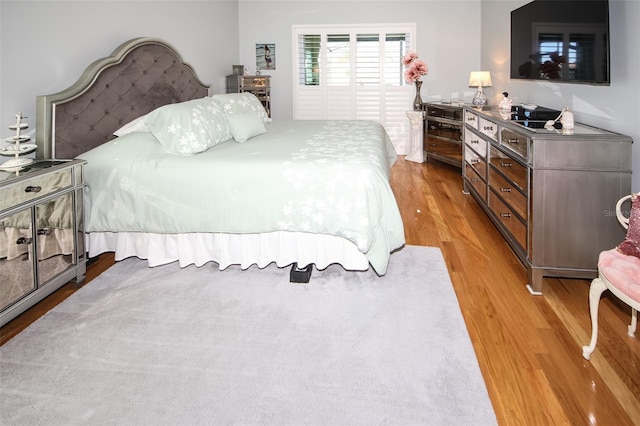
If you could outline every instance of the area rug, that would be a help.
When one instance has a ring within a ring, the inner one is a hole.
[[[149,269],[144,261],[132,258],[117,263],[0,348],[0,424],[57,424],[196,425],[200,424],[275,425],[484,425],[497,423],[441,252],[436,248],[407,246],[392,255],[387,274],[380,278],[373,272],[348,272],[335,264],[322,271],[314,270],[309,284],[289,283],[289,269],[275,267],[219,270],[215,264],[180,269],[176,263]]]

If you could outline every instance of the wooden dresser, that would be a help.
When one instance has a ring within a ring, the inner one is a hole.
[[[588,279],[597,276],[597,260],[600,252],[616,246],[626,234],[613,213],[618,199],[631,192],[631,137],[577,123],[570,135],[559,129],[548,130],[543,128],[544,122],[511,121],[509,113],[501,113],[491,108],[483,109],[464,107],[464,161],[463,174],[464,190],[475,198],[489,216],[528,271],[529,290],[534,294],[542,293],[542,280],[544,276]]]

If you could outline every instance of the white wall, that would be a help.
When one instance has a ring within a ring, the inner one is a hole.
[[[633,152],[633,168],[632,183],[633,191],[640,191],[640,81],[640,4],[639,0],[610,0],[610,32],[611,82],[610,86],[597,86],[580,84],[514,80],[509,79],[510,38],[510,11],[530,2],[527,0],[482,0],[482,54],[481,61],[483,69],[491,71],[493,87],[484,91],[493,103],[499,103],[502,91],[507,91],[515,103],[531,103],[557,109],[569,106],[574,112],[576,121],[628,135],[634,139]]]
[[[480,66],[480,0],[458,0],[384,1],[375,0],[361,1],[298,0],[294,1],[240,0],[239,5],[240,27],[240,63],[255,71],[256,66],[255,47],[256,43],[276,43],[276,69],[268,72],[272,77],[272,113],[274,118],[291,118],[293,114],[292,101],[293,97],[292,42],[292,25],[303,24],[416,23],[417,35],[416,51],[429,67],[429,74],[423,78],[422,96],[424,101],[457,98],[459,92],[465,91],[470,102],[474,91],[468,87],[469,71]]]
[[[193,66],[202,81],[214,84],[214,93],[225,93],[224,75],[231,69],[229,64],[236,63],[238,52],[238,4],[236,0],[190,1],[182,0],[160,1],[104,1],[94,0],[72,1],[21,1],[1,0],[0,8],[0,137],[9,137],[8,125],[15,120],[14,114],[20,111],[29,118],[30,129],[35,129],[35,105],[37,96],[58,92],[73,84],[91,62],[108,55],[121,43],[132,38],[148,36],[161,38],[173,45],[181,54],[184,60]]]

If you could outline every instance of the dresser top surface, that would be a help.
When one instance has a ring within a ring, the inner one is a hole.
[[[83,160],[35,160],[34,162],[25,166],[19,170],[0,170],[0,187],[6,186],[41,175],[54,171],[77,165],[85,164],[87,162]]]
[[[563,131],[558,121],[555,128],[545,128],[546,120],[513,120],[510,112],[500,110],[496,107],[483,107],[482,109],[471,106],[466,106],[465,110],[478,116],[490,119],[505,127],[515,131],[523,132],[534,138],[543,137],[547,139],[556,138],[576,138],[603,137],[608,138],[615,136],[631,140],[629,137],[606,130],[576,122],[573,131]]]

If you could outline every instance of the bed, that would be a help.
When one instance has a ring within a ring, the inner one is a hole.
[[[250,94],[212,94],[212,88],[199,80],[195,72],[167,42],[153,38],[137,38],[121,44],[110,56],[93,62],[70,89],[37,98],[37,141],[39,158],[85,158],[85,231],[90,258],[105,252],[115,252],[116,261],[133,255],[148,260],[149,267],[177,261],[182,266],[193,264],[201,266],[213,260],[221,270],[232,264],[263,267],[275,262],[279,266],[315,265],[319,270],[337,262],[348,270],[365,270],[371,267],[380,275],[384,275],[392,252],[404,246],[404,228],[388,177],[397,156],[382,125],[371,121],[322,121],[270,120],[258,100]]]

